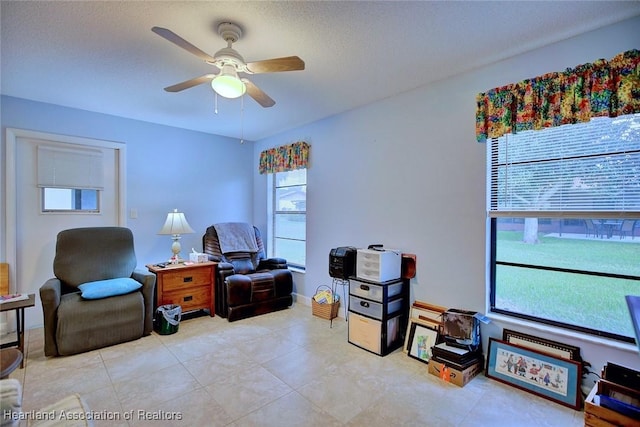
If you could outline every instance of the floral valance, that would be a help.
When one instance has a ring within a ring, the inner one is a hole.
[[[480,142],[507,134],[527,130],[538,130],[544,128],[588,121],[593,117],[604,116],[613,117],[640,112],[640,51],[635,49],[617,55],[609,61],[602,59],[561,72],[555,72],[494,89],[477,95],[476,125],[476,139]]]
[[[309,159],[310,145],[303,141],[300,141],[295,143],[265,150],[261,153],[259,163],[259,170],[260,174],[281,172],[290,171],[298,169],[307,168]]]

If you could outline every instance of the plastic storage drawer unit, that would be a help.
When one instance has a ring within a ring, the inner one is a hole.
[[[384,296],[385,284],[376,284],[359,281],[355,279],[351,279],[349,285],[349,294],[374,301],[383,302]],[[402,290],[403,283],[395,281],[392,284],[386,285],[387,293],[387,297],[390,298],[400,294]]]
[[[402,328],[405,324],[408,314],[408,280],[398,279],[380,283],[363,279],[351,279],[349,285],[349,308],[348,341],[359,347],[379,355],[383,356],[400,347],[404,341],[404,332]]]
[[[349,306],[351,311],[381,320],[385,314],[384,312],[385,306],[384,304],[364,299],[351,295],[349,301]],[[387,312],[390,315],[400,311],[403,307],[403,299],[400,298],[386,304]]]
[[[366,249],[360,249],[357,251],[356,264],[356,277],[367,280],[371,280],[377,282],[384,282],[400,278],[401,276],[401,255],[400,251],[388,250],[383,251]]]
[[[398,315],[385,321],[376,320],[365,317],[352,312],[349,317],[348,328],[349,342],[364,349],[380,355],[388,353],[393,347],[394,342],[401,341],[400,330],[402,316]]]

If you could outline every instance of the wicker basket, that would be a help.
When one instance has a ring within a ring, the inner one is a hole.
[[[321,318],[329,320],[336,318],[338,314],[340,304],[340,300],[331,304],[326,303],[322,304],[318,303],[312,298],[312,314]]]
[[[339,300],[332,303],[319,303],[313,298],[311,298],[312,310],[312,314],[319,317],[327,320],[331,320],[337,317],[339,309],[340,304]],[[316,290],[316,295],[321,288],[326,288],[331,290],[328,286],[324,285],[320,285]]]

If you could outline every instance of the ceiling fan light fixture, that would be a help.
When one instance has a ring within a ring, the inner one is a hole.
[[[207,74],[164,88],[166,92],[178,92],[205,83],[210,83],[217,99],[218,95],[230,99],[242,97],[245,93],[265,109],[275,105],[275,101],[247,78],[239,78],[237,73],[254,74],[304,70],[306,65],[301,58],[294,56],[275,58],[247,63],[241,55],[232,47],[234,42],[238,41],[243,33],[242,29],[236,24],[228,22],[221,22],[218,27],[218,32],[227,43],[227,47],[220,49],[213,57],[206,53],[170,30],[162,27],[153,27],[152,31],[172,43],[196,56],[208,64],[221,70],[219,74]]]
[[[237,98],[243,95],[246,91],[245,84],[239,79],[234,67],[231,65],[224,65],[221,70],[220,74],[211,81],[211,85],[213,89],[217,94],[226,98]]]

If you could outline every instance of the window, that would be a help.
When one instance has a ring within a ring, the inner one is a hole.
[[[306,263],[306,168],[290,171],[273,173],[272,216],[272,256],[285,258],[290,266],[304,268]]]
[[[43,144],[37,146],[37,185],[41,190],[41,210],[46,213],[53,212],[86,212],[99,213],[100,208],[99,197],[100,192],[104,187],[103,154],[100,149]]]
[[[42,189],[42,212],[49,212],[80,211],[85,212],[99,212],[99,191],[92,189],[51,188],[46,187]]]
[[[614,118],[602,117],[583,123],[506,135],[492,140],[487,145],[487,176],[491,247],[490,262],[490,311],[498,313],[634,343],[634,334],[624,296],[640,294],[640,113]]]

